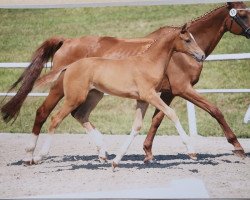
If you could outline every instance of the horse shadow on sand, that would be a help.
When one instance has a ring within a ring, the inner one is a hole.
[[[166,155],[155,155],[153,162],[147,164],[143,163],[144,155],[140,154],[135,154],[125,155],[119,165],[119,168],[134,169],[140,169],[159,168],[157,169],[166,168],[181,168],[185,165],[206,165],[215,166],[224,163],[234,163],[245,164],[243,160],[239,159],[235,160],[230,159],[231,156],[234,156],[233,153],[225,153],[221,154],[198,154],[198,160],[191,160],[186,154]],[[112,160],[116,157],[113,153],[108,156],[108,162],[104,163],[99,162],[97,155],[82,155],[84,156],[76,155],[50,156],[47,157],[40,165],[46,164],[46,168],[49,164],[53,166],[56,170],[52,172],[69,171],[82,169],[95,170],[106,170],[110,169]],[[16,161],[18,162],[9,163],[8,166],[18,166],[23,165],[23,161]],[[250,156],[250,152],[246,154],[249,159]],[[194,173],[198,172],[195,170],[189,170]]]

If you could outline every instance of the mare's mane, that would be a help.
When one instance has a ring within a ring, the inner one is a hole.
[[[186,23],[188,24],[192,24],[200,22],[202,20],[204,20],[212,15],[213,13],[222,8],[227,7],[227,5],[225,4],[223,5],[218,7],[211,10],[200,16],[190,20],[190,21]],[[162,30],[163,32],[166,28],[167,29],[173,28],[174,29],[182,27],[180,26],[174,26],[169,25],[161,27],[160,28],[156,30],[149,34],[148,35],[148,36],[152,35],[157,32]]]

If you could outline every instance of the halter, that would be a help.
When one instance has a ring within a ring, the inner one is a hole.
[[[250,27],[247,26],[240,16],[239,16],[237,11],[246,10],[246,11],[250,11],[250,8],[241,9],[237,9],[233,8],[229,10],[229,14],[231,18],[231,24],[229,30],[231,30],[233,21],[234,21],[243,29],[242,34],[243,35],[247,38],[249,39],[250,37]]]

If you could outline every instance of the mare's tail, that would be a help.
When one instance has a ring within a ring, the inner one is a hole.
[[[35,82],[40,75],[44,66],[48,61],[49,59],[53,57],[56,52],[62,45],[65,39],[60,37],[55,37],[47,40],[37,49],[33,55],[30,65],[27,67],[15,83],[14,82],[9,90],[9,92],[15,88],[16,88],[19,83],[21,83],[21,85],[17,92],[15,96],[10,99],[6,104],[1,107],[1,112],[3,119],[6,123],[10,121],[11,119],[16,118],[17,118],[18,115],[22,105],[28,94],[32,89],[34,85]]]

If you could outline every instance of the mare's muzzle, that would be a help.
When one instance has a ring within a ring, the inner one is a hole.
[[[245,32],[245,37],[248,39],[250,39],[250,28],[248,28]]]

